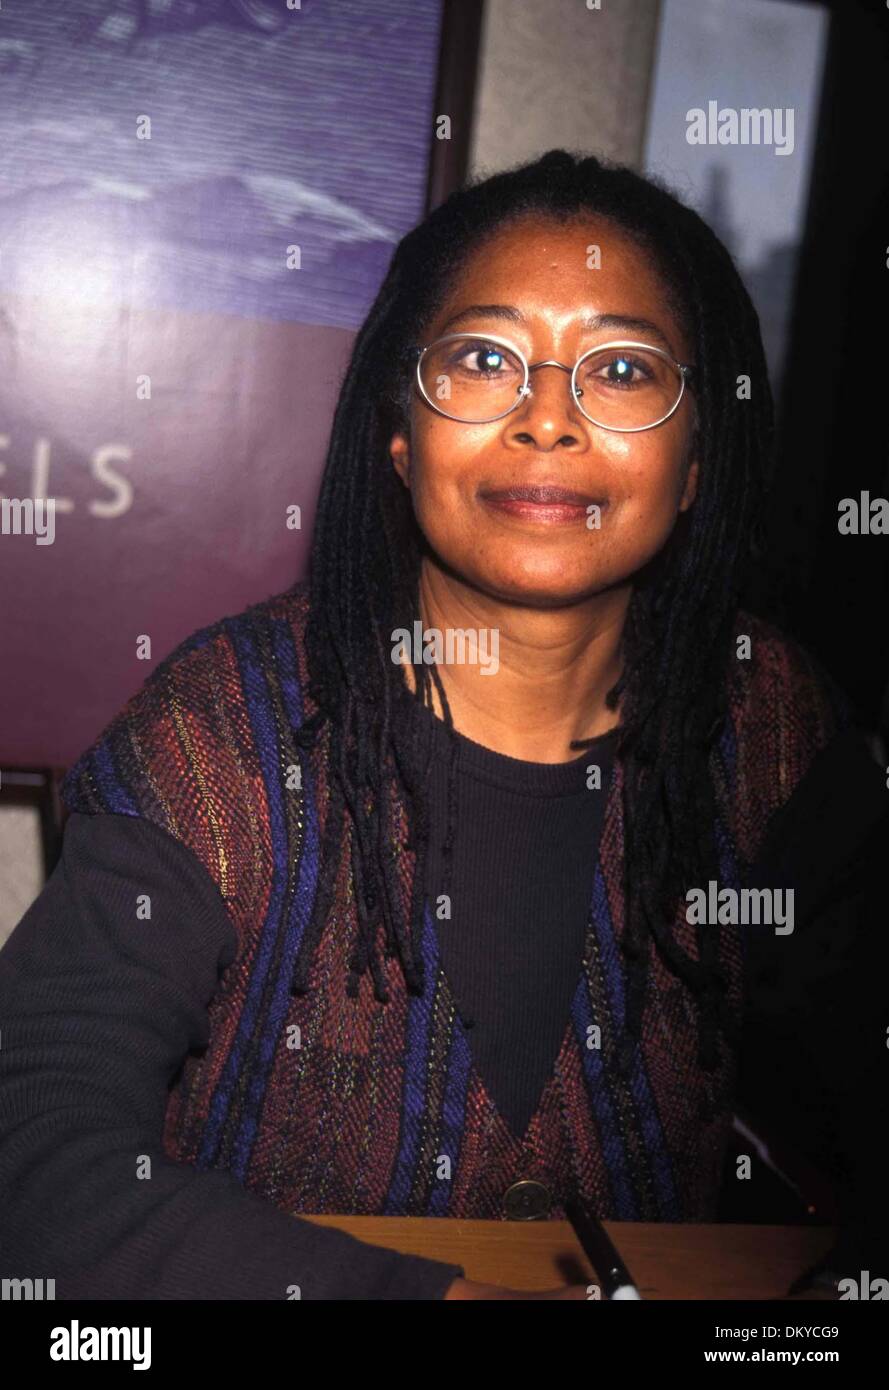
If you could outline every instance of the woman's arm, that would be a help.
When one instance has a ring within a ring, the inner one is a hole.
[[[66,827],[61,862],[0,953],[0,1276],[54,1278],[59,1299],[442,1299],[463,1268],[377,1248],[339,1231],[290,1216],[244,1188],[229,1171],[200,1171],[168,1159],[160,1144],[169,1086],[188,1052],[208,1040],[207,1008],[223,968],[235,957],[236,936],[219,893],[197,856],[159,827],[139,817],[73,814]]]

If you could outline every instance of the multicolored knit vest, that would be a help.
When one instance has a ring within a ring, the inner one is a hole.
[[[165,660],[66,776],[62,797],[70,810],[147,817],[193,851],[218,886],[237,934],[238,952],[209,1004],[210,1044],[200,1056],[189,1054],[168,1102],[163,1146],[170,1157],[203,1169],[228,1168],[249,1188],[288,1212],[504,1218],[504,1193],[522,1178],[542,1183],[554,1199],[549,1216],[562,1217],[561,1201],[571,1193],[607,1220],[713,1220],[731,1119],[736,1060],[724,1047],[721,1065],[709,1074],[698,1067],[696,1002],[652,947],[642,1037],[628,1073],[614,1064],[624,1033],[622,764],[618,758],[607,792],[583,961],[558,1057],[524,1134],[513,1133],[487,1092],[440,960],[434,920],[426,908],[424,992],[408,993],[397,958],[386,959],[390,1000],[380,1004],[365,973],[356,998],[345,991],[357,924],[348,823],[344,831],[332,904],[304,996],[289,993],[293,962],[318,889],[319,853],[330,790],[327,735],[307,753],[297,748],[293,733],[316,708],[303,694],[309,681],[303,640],[308,603],[304,584],[193,634]],[[805,653],[762,621],[741,613],[736,631],[750,637],[750,657],[738,660],[729,720],[713,761],[722,864],[719,887],[739,886],[772,814],[782,805],[842,717]],[[730,1007],[741,1020],[744,927],[721,928]],[[405,912],[410,901],[415,855],[408,847],[408,811],[396,793],[393,839]],[[689,954],[698,954],[683,902],[677,904],[675,934]]]

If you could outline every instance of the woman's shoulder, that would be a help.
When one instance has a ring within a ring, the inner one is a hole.
[[[800,641],[768,619],[741,609],[735,615],[734,648],[729,657],[729,680],[730,698],[736,721],[750,731],[760,731],[769,724],[785,739],[792,733],[819,746],[856,721],[856,713],[851,701],[820,660]]]
[[[304,638],[307,607],[306,581],[194,631],[174,647],[69,769],[61,785],[62,802],[69,811],[140,816],[156,823],[195,850],[211,870],[226,898],[237,891],[236,864],[247,864],[250,855],[232,853],[232,847],[246,845],[269,812],[268,768],[280,766],[280,750],[305,718],[302,693],[307,679]]]
[[[308,581],[302,580],[286,590],[249,605],[238,613],[223,616],[193,632],[178,643],[147,676],[142,688],[132,699],[137,700],[142,693],[168,683],[173,678],[200,682],[238,656],[246,663],[254,651],[262,658],[274,660],[281,644],[290,642],[302,663],[304,655],[305,628],[308,614]]]
[[[751,858],[770,819],[789,802],[815,764],[823,764],[824,756],[858,728],[856,710],[838,684],[806,645],[763,617],[741,610],[735,616],[734,647],[728,658],[729,720],[718,753],[735,790],[730,802],[733,817],[738,821],[744,853]]]

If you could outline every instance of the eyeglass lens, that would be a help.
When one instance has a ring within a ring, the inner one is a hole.
[[[635,430],[660,421],[675,407],[682,390],[682,375],[674,364],[658,354],[638,348],[611,348],[591,353],[580,364],[575,383],[581,394],[576,399],[580,411],[594,422],[616,429]],[[421,361],[420,374],[426,396],[447,415],[468,422],[484,423],[506,413],[515,405],[525,377],[521,359],[508,348],[477,336],[467,335],[432,344]],[[528,381],[533,389],[533,371]]]

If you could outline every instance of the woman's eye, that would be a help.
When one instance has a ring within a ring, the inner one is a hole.
[[[646,373],[641,363],[633,359],[625,357],[616,357],[602,364],[597,373],[610,385],[621,386],[630,386],[637,385],[646,378]]]
[[[494,347],[473,347],[464,356],[462,360],[465,365],[470,365],[472,370],[489,375],[498,373],[506,363],[505,355]]]

